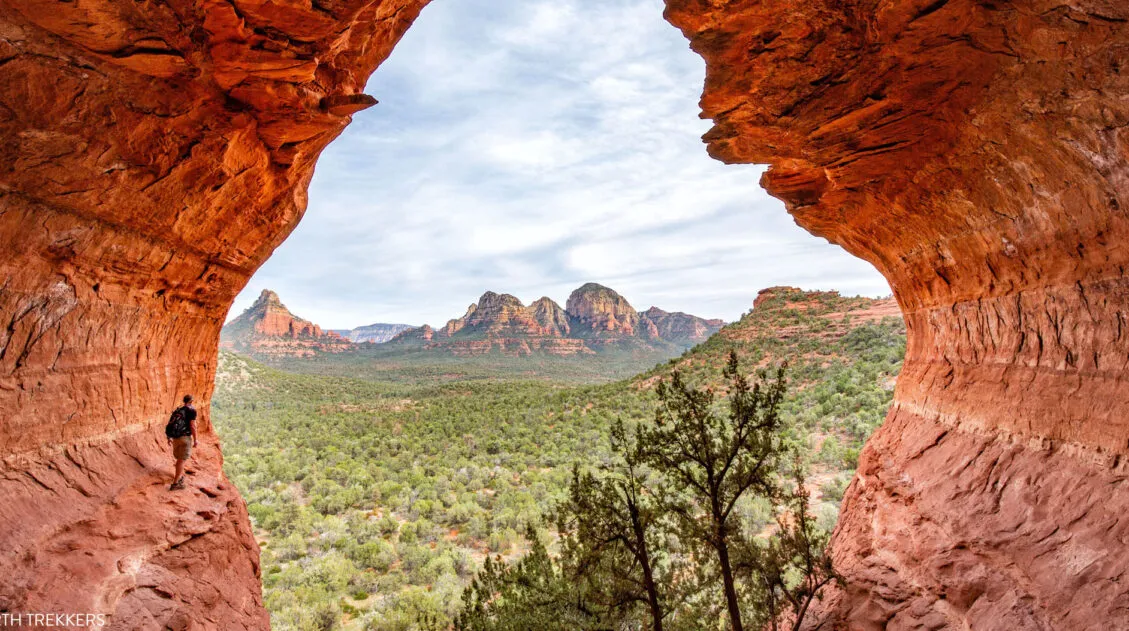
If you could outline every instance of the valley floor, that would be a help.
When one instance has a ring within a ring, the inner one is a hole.
[[[227,473],[244,493],[261,548],[265,600],[272,613],[273,628],[283,630],[329,629],[412,630],[422,616],[444,623],[459,608],[461,592],[487,555],[520,556],[527,546],[522,535],[529,524],[545,533],[545,516],[566,490],[573,466],[597,464],[609,454],[607,435],[612,421],[649,422],[656,399],[653,386],[677,368],[691,384],[719,387],[724,355],[735,349],[746,366],[767,366],[789,361],[788,436],[805,462],[820,528],[832,528],[863,442],[884,418],[904,351],[904,326],[887,302],[789,290],[768,296],[756,309],[703,344],[634,378],[595,385],[568,384],[558,378],[520,379],[510,373],[479,379],[381,381],[341,376],[345,368],[310,365],[302,373],[277,370],[232,353],[221,352],[212,416],[223,441]],[[773,506],[753,500],[739,507],[744,526],[770,534],[773,527]]]

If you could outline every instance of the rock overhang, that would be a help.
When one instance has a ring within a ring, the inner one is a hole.
[[[874,264],[888,278],[908,321],[909,351],[889,420],[864,453],[833,541],[848,582],[825,613],[847,626],[1086,628],[1117,623],[1127,593],[1113,579],[1129,565],[1117,516],[1129,508],[1120,461],[1129,450],[1127,219],[1129,180],[1129,81],[1120,70],[1129,50],[1129,8],[1113,0],[990,2],[967,0],[823,0],[775,3],[668,0],[666,13],[708,63],[702,111],[716,123],[706,137],[709,153],[722,161],[769,163],[762,183],[787,204],[798,224]],[[0,411],[0,442],[6,451],[0,494],[39,516],[40,525],[10,530],[0,539],[11,554],[0,565],[10,580],[0,594],[6,608],[52,602],[51,571],[62,564],[51,545],[99,512],[103,502],[150,501],[129,493],[158,470],[155,429],[181,393],[210,394],[220,325],[237,291],[301,219],[315,159],[367,99],[362,85],[426,3],[418,0],[346,1],[306,5],[248,0],[131,4],[115,0],[75,3],[9,0],[0,7],[0,147],[10,159],[0,170],[0,275]],[[224,628],[263,628],[255,549],[241,545],[250,531],[244,509],[235,501],[223,523],[194,544],[249,560],[242,574],[223,579],[247,596],[251,609],[223,608]],[[94,587],[102,607],[137,607],[122,582]],[[153,572],[189,572],[163,542],[152,541]],[[204,592],[185,594],[161,615],[206,615]],[[49,488],[87,490],[63,511]],[[1103,552],[1103,562],[1077,566],[1077,546]],[[1048,581],[1018,581],[1014,572],[1050,577]]]

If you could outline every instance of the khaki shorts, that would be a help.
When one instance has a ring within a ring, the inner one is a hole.
[[[191,457],[193,440],[191,436],[186,436],[173,439],[173,451],[174,457],[178,460],[186,460]]]

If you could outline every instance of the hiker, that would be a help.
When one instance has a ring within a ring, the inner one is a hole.
[[[170,487],[170,490],[184,489],[184,473],[185,465],[197,443],[197,437],[196,424],[197,412],[192,404],[193,398],[191,394],[183,396],[183,405],[175,410],[172,414],[165,430],[167,439],[176,460],[176,468],[174,481]]]

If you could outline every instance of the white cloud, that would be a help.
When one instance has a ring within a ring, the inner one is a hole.
[[[662,20],[662,0],[533,0],[504,4],[491,0],[445,0],[430,5],[368,86],[382,104],[356,116],[353,124],[322,156],[311,188],[310,207],[301,225],[259,272],[236,302],[232,316],[247,306],[264,286],[275,289],[295,312],[326,326],[344,328],[381,320],[439,324],[458,314],[485,289],[513,293],[527,302],[546,294],[562,303],[570,290],[586,281],[603,282],[622,292],[639,309],[652,305],[732,320],[748,308],[758,289],[779,283],[876,295],[889,293],[884,280],[867,265],[797,228],[781,205],[759,189],[760,166],[726,166],[708,158],[699,138],[710,126],[697,118],[704,66],[677,31]]]

